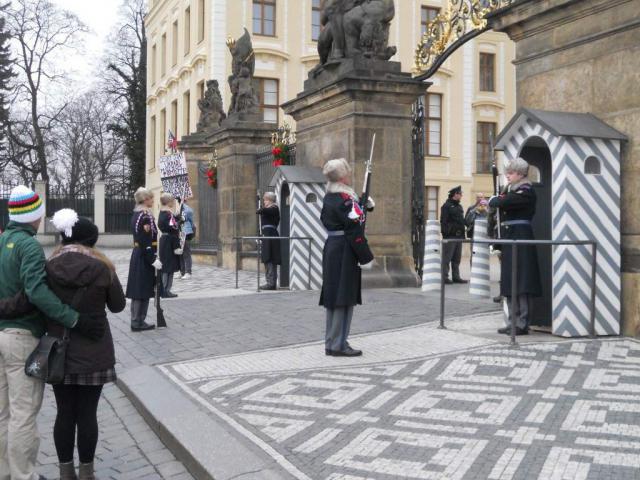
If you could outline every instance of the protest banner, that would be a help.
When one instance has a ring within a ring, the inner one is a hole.
[[[185,156],[182,152],[169,155],[161,156],[158,163],[159,167],[162,186],[163,191],[167,192],[184,199],[192,198],[193,194],[189,180]]]

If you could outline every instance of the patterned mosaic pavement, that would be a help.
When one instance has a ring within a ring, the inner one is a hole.
[[[367,345],[364,358],[346,361],[321,356],[321,345],[309,345],[166,365],[160,369],[195,399],[239,433],[273,457],[293,478],[318,480],[467,479],[619,480],[640,478],[640,343],[629,339],[553,342],[524,345],[516,349],[459,333],[438,331],[430,327],[418,327],[389,333],[397,336],[393,345],[403,344],[402,336],[421,340],[427,353],[439,344],[447,353],[421,355],[420,349],[408,350],[412,360],[399,360],[384,350],[384,333],[358,339],[357,346]],[[371,350],[377,340],[381,351]]]

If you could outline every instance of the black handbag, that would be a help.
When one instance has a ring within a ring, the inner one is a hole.
[[[65,368],[66,352],[69,342],[69,329],[65,327],[62,339],[46,334],[39,341],[38,345],[34,351],[30,354],[25,363],[25,375],[39,379],[50,384],[58,384],[63,382]],[[77,290],[70,306],[77,310],[77,303],[86,290],[87,287]]]
[[[49,384],[60,384],[64,379],[64,374],[66,355],[66,351],[69,341],[69,331],[65,327],[63,338],[61,339],[48,335],[43,336],[40,340],[37,347],[29,356],[25,364],[25,374],[30,377],[37,378]]]

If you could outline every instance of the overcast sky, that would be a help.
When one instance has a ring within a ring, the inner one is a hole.
[[[76,78],[90,80],[103,53],[105,40],[116,23],[118,16],[118,9],[121,4],[122,0],[51,0],[57,5],[76,14],[82,22],[86,24],[91,32],[87,37],[87,43],[85,49],[85,54],[81,57],[79,56],[70,60]]]

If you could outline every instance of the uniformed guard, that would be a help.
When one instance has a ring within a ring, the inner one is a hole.
[[[489,203],[491,207],[500,209],[501,231],[501,239],[524,240],[534,239],[532,223],[536,207],[536,195],[528,176],[529,165],[523,158],[518,158],[505,164],[505,173],[509,183],[505,193],[492,197]],[[511,292],[512,264],[512,245],[502,245],[501,276],[500,290],[502,296],[506,297],[510,307],[509,314],[514,317],[516,324],[516,335],[523,335],[528,334],[531,299],[536,296],[540,296],[542,290],[536,248],[532,245],[519,245],[517,255],[517,291],[514,299]],[[507,318],[507,326],[498,330],[499,333],[510,334],[510,324]]]
[[[321,220],[328,233],[323,252],[323,281],[320,304],[326,308],[326,323],[325,354],[335,356],[361,356],[363,351],[352,349],[347,340],[350,329],[354,305],[362,303],[361,290],[361,269],[372,269],[374,258],[364,234],[364,213],[360,206],[358,197],[351,185],[351,168],[344,158],[328,161],[324,167],[323,172],[328,181],[326,194],[324,198]],[[370,198],[365,208],[372,211],[374,204]]]
[[[277,290],[277,266],[281,264],[281,245],[279,240],[263,240],[261,247],[261,259],[265,266],[266,285],[259,287],[263,290]],[[272,192],[266,192],[263,196],[263,206],[255,212],[261,217],[261,232],[263,237],[279,237],[278,227],[280,220],[280,213],[279,208],[276,202],[276,194]]]
[[[465,239],[465,223],[464,210],[460,203],[462,196],[462,186],[457,186],[449,191],[448,198],[441,208],[441,231],[444,239]],[[462,242],[444,244],[443,251],[445,267],[445,283],[449,284],[456,283],[468,283],[468,281],[461,278],[459,269],[462,255]],[[452,279],[449,279],[449,272],[450,268],[452,273]]]
[[[146,324],[146,319],[150,298],[154,297],[155,277],[155,271],[161,269],[162,265],[157,255],[157,240],[158,230],[151,210],[154,198],[153,193],[145,188],[141,187],[135,193],[136,206],[133,215],[131,225],[134,243],[134,247],[131,255],[127,285],[126,297],[131,299],[131,330],[135,332],[154,329],[156,325]]]

